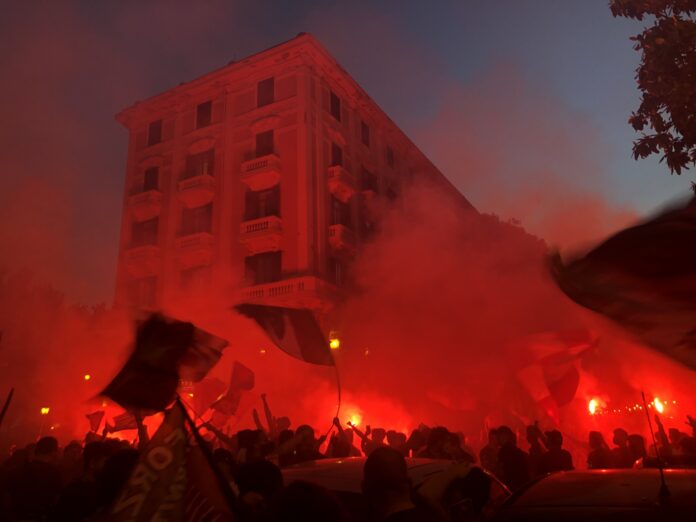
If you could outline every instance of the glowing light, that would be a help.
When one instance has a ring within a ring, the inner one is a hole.
[[[261,348],[259,352],[261,355],[265,355],[266,354],[266,350],[262,348],[262,350]]]
[[[41,407],[40,411],[41,415],[46,415],[50,412],[50,408],[48,407]]]
[[[353,413],[350,417],[349,422],[354,426],[359,426],[362,420],[362,416],[358,413]]]
[[[365,349],[364,354],[366,356],[368,356],[370,352],[369,349]]]
[[[665,406],[663,402],[657,397],[655,397],[653,401],[653,405],[654,405],[656,410],[660,413],[664,413]]]
[[[191,399],[192,398],[194,397],[194,393],[188,393],[188,395]]]
[[[84,378],[85,381],[89,381],[91,379],[91,375],[89,374],[85,374],[83,378]]]
[[[340,348],[340,340],[337,338],[332,338],[329,343],[329,347],[333,350],[336,350]]]
[[[594,399],[594,398],[589,401],[588,406],[589,413],[594,416],[597,411],[599,405],[597,399]]]

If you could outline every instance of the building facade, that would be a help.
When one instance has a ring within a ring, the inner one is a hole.
[[[471,206],[311,35],[301,33],[296,38],[183,84],[123,110],[116,119],[130,131],[115,300],[117,305],[151,308],[197,293],[217,292],[230,300],[325,309],[339,298],[349,276],[351,262],[376,229],[375,202],[398,201],[402,186],[419,175],[441,185],[465,206]]]

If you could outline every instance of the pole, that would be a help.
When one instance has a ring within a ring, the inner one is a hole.
[[[11,389],[5,402],[1,412],[0,413],[0,427],[2,426],[3,420],[5,416],[13,397],[14,392],[14,388],[11,388]]]
[[[670,497],[670,493],[665,481],[664,472],[664,463],[657,446],[655,437],[645,395],[643,391],[641,391],[642,400],[647,419],[654,448],[657,458],[661,484],[659,494],[659,500],[661,504],[665,504]]]
[[[208,447],[206,442],[200,434],[195,423],[189,414],[180,397],[177,393],[176,403],[181,409],[187,422],[198,445],[203,453],[217,480],[223,494],[233,514],[238,515],[239,511],[236,497],[227,480],[215,463],[213,456]]]

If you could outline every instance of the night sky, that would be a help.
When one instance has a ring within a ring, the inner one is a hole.
[[[0,265],[27,268],[66,292],[71,300],[85,303],[110,302],[113,290],[128,134],[113,118],[121,108],[306,31],[315,35],[386,112],[480,210],[518,219],[531,231],[566,248],[596,238],[688,190],[693,173],[672,177],[657,158],[635,162],[630,155],[634,133],[625,121],[639,102],[633,74],[639,58],[628,39],[642,24],[612,18],[606,0],[572,0],[317,2],[288,1],[12,2],[1,2],[0,34],[0,186]]]

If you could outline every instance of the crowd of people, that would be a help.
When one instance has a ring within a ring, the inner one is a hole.
[[[488,500],[490,477],[484,470],[496,477],[513,492],[536,477],[549,473],[574,469],[573,455],[563,447],[563,435],[557,430],[542,431],[537,423],[526,428],[527,451],[519,447],[517,434],[507,425],[488,430],[488,443],[476,454],[467,444],[465,437],[444,427],[419,426],[408,435],[391,430],[342,424],[335,418],[329,435],[319,435],[310,425],[301,425],[293,430],[288,417],[274,418],[269,413],[265,427],[255,414],[257,429],[244,429],[230,436],[210,423],[202,423],[199,431],[205,435],[214,464],[237,494],[239,515],[242,520],[349,520],[349,512],[334,494],[315,484],[300,482],[284,484],[282,468],[318,459],[366,456],[361,490],[374,520],[475,520]],[[73,441],[61,448],[54,437],[46,437],[13,451],[0,465],[0,520],[104,520],[138,461],[139,452],[134,443],[90,433],[83,442]],[[587,468],[631,468],[635,461],[650,455],[643,437],[618,428],[613,431],[613,447],[608,446],[600,432],[589,433]],[[669,459],[681,455],[696,455],[696,420],[689,418],[691,434],[672,428],[666,431],[657,417],[656,450],[659,457]],[[407,457],[453,461],[447,481],[432,486],[427,483],[414,494],[408,474]],[[472,496],[464,503],[450,486],[454,482],[467,487]],[[467,507],[456,512],[454,505]]]

